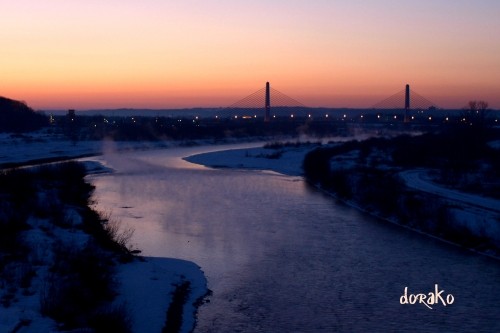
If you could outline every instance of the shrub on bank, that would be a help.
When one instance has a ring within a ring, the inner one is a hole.
[[[49,274],[46,278],[40,299],[42,314],[51,317],[64,324],[64,329],[73,329],[87,325],[94,312],[102,306],[113,300],[115,295],[114,274],[114,263],[110,254],[104,251],[91,241],[81,247],[59,241],[53,245],[53,262],[49,269]]]

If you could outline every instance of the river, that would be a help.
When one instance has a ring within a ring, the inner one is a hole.
[[[200,307],[195,332],[474,332],[500,332],[500,262],[375,219],[340,203],[311,187],[300,177],[283,175],[274,172],[227,169],[211,169],[183,161],[184,156],[228,147],[190,147],[104,155],[98,159],[114,169],[115,173],[94,175],[90,178],[96,187],[95,196],[99,208],[136,230],[133,240],[145,255],[185,259],[197,263],[204,271],[213,294],[209,302]],[[455,301],[451,305],[433,304],[431,310],[423,304],[399,304],[406,286],[411,294],[434,292],[436,283],[443,295],[452,294]]]

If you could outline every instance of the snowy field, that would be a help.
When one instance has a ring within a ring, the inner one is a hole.
[[[74,158],[101,154],[111,147],[119,151],[159,148],[163,148],[167,146],[164,142],[118,142],[120,143],[105,141],[81,141],[73,142],[62,137],[41,132],[18,135],[0,133],[0,166],[15,163],[21,164],[26,163],[35,163],[40,160],[62,158]]]

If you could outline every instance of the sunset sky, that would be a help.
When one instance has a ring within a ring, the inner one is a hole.
[[[487,100],[492,108],[500,108],[500,1],[496,0],[266,0],[241,1],[235,0],[119,0],[0,0],[0,96],[23,100],[36,109],[159,108],[227,106],[263,87],[268,80],[273,87],[308,106],[349,107],[369,107],[401,90],[408,82],[414,91],[443,107],[462,107],[471,99]]]

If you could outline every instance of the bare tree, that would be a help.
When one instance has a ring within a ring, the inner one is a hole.
[[[463,113],[463,120],[472,125],[476,125],[483,128],[486,124],[486,119],[489,112],[488,105],[487,101],[479,101],[473,100],[468,102],[468,105],[464,108]]]

